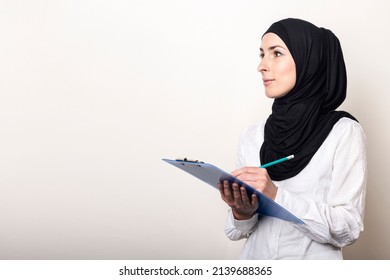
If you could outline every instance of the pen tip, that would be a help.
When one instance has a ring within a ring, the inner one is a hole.
[[[288,159],[289,160],[294,158],[294,155],[291,155],[287,157]]]

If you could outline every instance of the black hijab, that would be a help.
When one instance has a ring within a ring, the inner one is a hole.
[[[346,112],[334,110],[342,104],[346,97],[347,76],[342,51],[338,38],[329,30],[317,27],[311,23],[298,19],[288,18],[275,23],[263,34],[274,33],[282,39],[291,53],[296,65],[296,84],[288,94],[280,98],[275,99],[272,108],[272,113],[266,121],[264,132],[264,141],[260,151],[260,160],[262,164],[293,154],[295,159],[267,168],[268,173],[272,179],[277,181],[290,178],[298,174],[309,162],[340,118],[347,117],[356,120],[353,116]]]

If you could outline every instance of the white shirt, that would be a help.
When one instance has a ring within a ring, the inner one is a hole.
[[[248,238],[241,253],[240,259],[342,259],[341,247],[354,243],[363,229],[363,218],[365,202],[366,184],[366,158],[365,135],[360,124],[348,118],[342,118],[334,126],[327,138],[308,164],[298,175],[282,181],[274,182],[278,189],[275,201],[302,220],[306,224],[300,225],[275,218],[264,216],[259,218],[257,214],[249,220],[240,221],[235,220],[230,209],[225,230],[228,237],[233,240]],[[264,127],[265,121],[260,124],[248,127],[241,136],[238,155],[238,166],[260,166],[259,153],[263,141]]]

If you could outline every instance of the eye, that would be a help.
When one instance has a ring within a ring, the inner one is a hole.
[[[274,55],[277,57],[284,56],[282,55],[284,54],[279,51],[274,51]]]
[[[264,57],[264,53],[260,53],[259,56],[262,60]]]

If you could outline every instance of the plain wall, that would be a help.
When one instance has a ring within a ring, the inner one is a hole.
[[[330,29],[338,36],[342,44],[348,72],[348,98],[342,107],[357,117],[367,133],[369,173],[364,231],[357,243],[344,249],[346,259],[390,259],[390,224],[388,220],[390,189],[388,171],[390,152],[389,118],[390,60],[387,50],[390,43],[389,20],[386,1],[307,1],[206,0],[202,1],[144,0],[134,1],[116,0],[30,1],[0,0],[0,259],[236,259],[243,243],[229,241],[223,234],[227,208],[220,199],[219,192],[164,162],[160,158],[188,157],[209,162],[229,171],[234,169],[239,134],[247,126],[269,116],[271,101],[265,97],[257,67],[261,34],[275,21],[287,17],[299,17]]]

